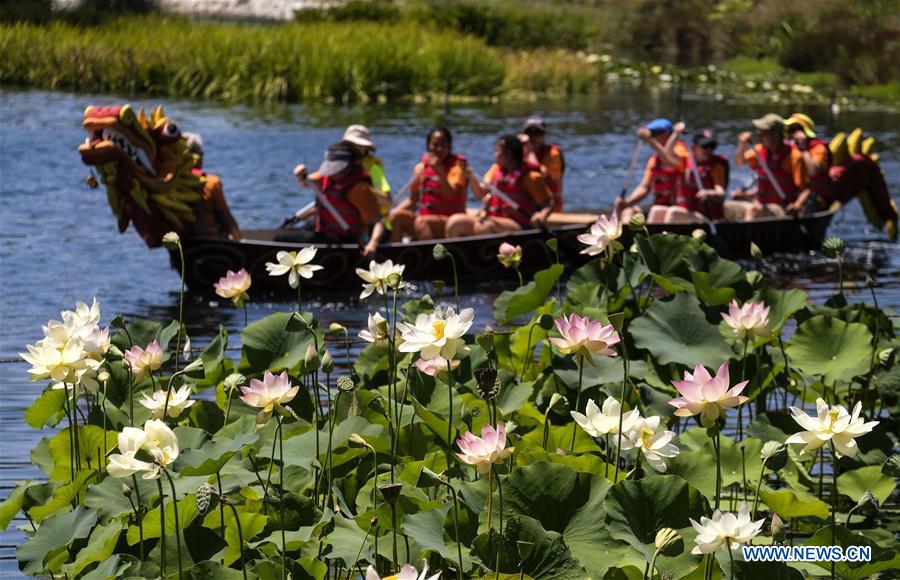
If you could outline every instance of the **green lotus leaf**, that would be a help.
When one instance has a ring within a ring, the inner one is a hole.
[[[528,544],[530,551],[522,569],[529,577],[553,580],[582,580],[585,576],[584,568],[572,556],[562,537],[558,532],[547,532],[537,520],[523,515],[518,515],[506,521],[502,537],[495,528],[480,535],[473,541],[472,550],[487,568],[493,568],[499,563],[497,570],[503,574],[518,574],[521,555],[519,547],[520,542]]]
[[[698,363],[714,369],[730,358],[734,354],[719,333],[718,328],[707,321],[696,297],[686,294],[676,294],[671,300],[654,302],[641,317],[632,322],[630,330],[637,346],[650,352],[651,356],[661,364],[678,363],[692,368]]]
[[[241,571],[228,567],[220,562],[211,560],[205,560],[194,565],[187,570],[188,577],[192,580],[240,580],[243,576]]]
[[[773,512],[777,513],[784,519],[789,519],[807,516],[814,516],[824,520],[828,518],[830,513],[828,505],[808,492],[803,490],[788,488],[773,490],[764,485],[760,491],[760,498]]]
[[[823,546],[838,545],[844,548],[851,546],[867,546],[871,548],[871,560],[867,562],[835,562],[835,576],[843,580],[863,580],[875,577],[878,572],[900,568],[900,553],[894,548],[884,548],[863,535],[852,532],[844,526],[837,526],[832,530],[831,525],[818,530],[804,545],[811,546]],[[815,564],[829,572],[832,565],[828,562],[818,562]]]
[[[74,480],[64,485],[57,487],[49,501],[43,504],[35,506],[28,510],[29,517],[36,522],[40,522],[60,510],[64,510],[68,511],[72,507],[72,503],[77,501],[86,486],[96,478],[98,472],[91,470],[83,470],[76,473]]]
[[[578,509],[587,502],[591,489],[591,476],[577,471],[567,466],[546,462],[537,462],[530,465],[515,469],[503,482],[503,508],[505,517],[523,515],[536,519],[547,531],[564,532],[569,521]],[[494,506],[499,512],[499,494],[496,483],[494,489]]]
[[[564,266],[560,264],[555,264],[536,273],[533,280],[515,290],[502,292],[494,302],[493,313],[496,320],[502,324],[511,321],[517,317],[537,309],[545,303],[556,282],[564,271]]]
[[[886,476],[895,478],[900,477],[900,454],[895,453],[888,458],[882,466],[881,471]]]
[[[92,465],[96,465],[96,457],[105,456],[106,452],[113,449],[117,444],[117,433],[113,431],[105,431],[100,427],[92,425],[83,426],[79,425],[77,429],[78,433],[78,446],[80,450],[81,462],[81,467],[87,467],[87,457],[93,458]],[[70,454],[72,449],[70,442],[68,429],[62,429],[49,441],[49,451],[53,461],[53,467],[49,478],[54,481],[69,482],[71,478],[72,459]]]
[[[242,535],[246,553],[247,544],[264,530],[269,517],[257,511],[252,511],[248,505],[238,506],[238,519],[234,517],[233,510],[225,509],[225,539],[227,546],[209,559],[214,561],[223,560],[226,566],[240,559],[240,540]],[[215,517],[215,527],[218,528],[220,521],[219,517]],[[167,512],[166,524],[168,529],[170,519]],[[237,521],[240,522],[241,534],[238,533]]]
[[[454,562],[458,561],[458,555],[453,543],[443,537],[444,523],[448,513],[452,511],[452,502],[433,509],[405,516],[402,528],[405,534],[415,539],[422,549],[436,552],[446,559]]]
[[[40,429],[46,426],[56,426],[65,415],[64,403],[67,391],[64,389],[46,389],[26,410],[24,416],[26,423],[31,427],[35,429]]]
[[[786,350],[792,364],[808,375],[823,375],[827,384],[833,384],[836,380],[845,381],[865,373],[870,369],[872,350],[871,341],[873,337],[865,325],[858,323],[847,323],[841,320],[822,315],[818,315],[807,320],[800,325]]]
[[[78,551],[75,561],[62,567],[62,571],[66,574],[76,577],[79,573],[92,564],[98,562],[103,562],[111,556],[125,526],[125,522],[118,520],[112,520],[94,528],[86,546]]]
[[[786,322],[799,310],[805,307],[807,302],[808,297],[807,293],[799,289],[790,289],[785,291],[769,288],[763,292],[761,299],[766,305],[770,307],[769,316],[769,322],[768,326],[772,331],[776,335],[780,334],[781,330]]]
[[[333,520],[334,526],[332,531],[322,540],[331,546],[332,551],[330,555],[332,559],[343,561],[345,566],[349,568],[355,564],[358,554],[361,561],[373,561],[373,551],[366,539],[367,534],[365,530],[360,527],[355,520],[336,515]],[[390,519],[388,515],[387,525],[390,526]],[[384,523],[378,524],[383,527]]]
[[[178,506],[178,530],[183,530],[190,526],[198,514],[195,496],[190,495],[177,502]],[[160,512],[158,507],[148,511],[143,520],[143,536],[144,540],[161,537]],[[168,499],[165,508],[165,527],[167,536],[173,535],[176,531],[174,502]],[[138,544],[140,537],[138,526],[134,525],[128,528],[127,536],[128,544],[133,545]],[[164,488],[166,492],[170,491]]]
[[[246,446],[251,446],[258,440],[259,436],[255,431],[239,433],[235,438],[218,439],[196,448],[191,448],[179,456],[174,469],[184,475],[211,475],[221,470],[235,454],[240,452]]]
[[[0,505],[0,531],[5,531],[17,514],[22,510],[25,500],[25,495],[31,480],[23,482],[17,482],[13,489],[7,497]]]
[[[286,326],[291,317],[291,313],[279,312],[247,325],[241,335],[243,348],[242,358],[239,369],[242,374],[259,374],[266,370],[277,373],[287,369],[293,369],[302,363],[308,346],[316,343],[311,332],[287,332]],[[324,344],[320,329],[316,329],[319,344]]]
[[[715,454],[711,440],[705,433],[705,429],[695,428],[679,435],[679,444],[683,449],[676,457],[667,461],[669,472],[682,478],[702,492],[707,497],[714,497],[716,480],[715,465]],[[760,451],[764,442],[758,439],[747,438],[740,444],[723,435],[720,439],[721,447],[722,488],[726,488],[734,484],[742,485],[745,477],[749,487],[755,486],[759,479],[761,464]],[[700,446],[692,447],[691,436],[695,436]],[[741,447],[745,450],[742,456]]]
[[[74,540],[88,537],[97,520],[97,512],[90,508],[79,505],[69,512],[55,514],[44,521],[31,538],[16,547],[16,558],[21,562],[27,563],[22,571],[28,574],[35,574],[45,569],[58,570],[68,557],[67,548]]]
[[[882,474],[880,466],[867,466],[843,473],[838,476],[837,483],[839,492],[849,497],[855,501],[859,501],[866,491],[871,491],[881,504],[885,503],[897,486],[895,478]]]
[[[81,580],[115,580],[121,578],[129,578],[137,574],[141,567],[141,562],[134,556],[127,554],[114,554],[101,562],[97,567],[81,576]]]

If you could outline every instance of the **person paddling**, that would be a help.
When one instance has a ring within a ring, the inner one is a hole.
[[[729,161],[724,157],[714,153],[718,143],[710,130],[695,133],[692,139],[689,163],[678,184],[674,205],[667,210],[665,217],[665,223],[703,221],[707,219],[722,219],[724,215],[723,207],[729,175]]]
[[[376,148],[372,140],[369,129],[363,125],[354,124],[347,127],[342,137],[342,142],[353,146],[361,157],[361,164],[371,180],[374,193],[376,193],[382,215],[387,215],[391,205],[391,188],[386,176],[382,160],[374,155]]]
[[[434,127],[428,133],[426,139],[426,152],[419,163],[414,168],[409,188],[409,197],[400,202],[390,215],[392,226],[391,241],[400,241],[411,237],[421,241],[446,237],[446,223],[453,214],[465,213],[467,192],[470,185],[480,198],[483,193],[464,156],[452,152],[452,135],[446,127]]]
[[[184,136],[187,150],[196,156],[195,166],[192,170],[194,174],[206,178],[201,196],[194,209],[194,213],[196,220],[191,227],[192,236],[213,237],[222,237],[234,240],[242,240],[242,235],[238,225],[231,212],[225,197],[220,177],[203,171],[203,140],[201,134],[185,132]]]
[[[456,237],[516,231],[544,225],[552,208],[553,194],[546,184],[540,172],[530,169],[525,163],[523,145],[515,135],[505,135],[496,141],[494,149],[495,162],[485,174],[483,180],[489,196],[483,215],[477,218],[464,214],[457,214],[450,217],[446,227],[447,237]]]
[[[314,208],[305,215],[294,216],[300,221],[315,211],[316,221],[314,230],[288,230],[277,235],[274,240],[304,243],[359,243],[364,255],[373,255],[385,230],[380,215],[377,198],[368,173],[364,170],[359,152],[352,145],[342,142],[331,146],[326,150],[323,161],[316,172],[308,175],[306,165],[298,165],[294,171],[299,183],[306,188],[311,180],[318,191]]]
[[[787,136],[793,148],[801,152],[802,158],[808,177],[808,183],[811,194],[806,211],[812,211],[825,206],[833,196],[833,182],[829,174],[832,163],[832,155],[827,141],[818,137],[813,129],[814,123],[812,118],[802,113],[795,113],[785,121]]]
[[[685,128],[683,123],[674,124],[666,118],[657,118],[637,130],[637,137],[650,144],[653,154],[647,162],[642,180],[627,198],[617,198],[613,209],[620,215],[621,220],[627,222],[634,213],[643,211],[636,205],[651,193],[655,196],[648,216],[648,222],[664,222],[668,208],[674,204],[678,184],[688,164],[689,155],[686,147],[678,138]]]
[[[546,143],[546,125],[542,117],[535,114],[526,119],[522,134],[527,137],[526,162],[538,168],[548,187],[554,196],[553,211],[562,211],[563,201],[563,178],[565,170],[565,160],[561,148],[556,144]]]

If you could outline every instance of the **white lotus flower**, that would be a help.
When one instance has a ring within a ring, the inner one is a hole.
[[[142,479],[157,479],[161,475],[161,470],[170,466],[177,458],[179,454],[179,446],[177,438],[172,430],[161,421],[151,419],[145,423],[143,430],[131,427],[125,427],[118,437],[118,445],[120,453],[110,455],[107,470],[110,476],[118,478],[129,477],[134,474],[144,472]],[[155,460],[151,462],[138,459],[136,455],[143,451]]]
[[[593,256],[603,253],[608,248],[614,251],[622,248],[621,242],[616,241],[622,236],[622,226],[617,217],[614,213],[611,217],[601,216],[591,227],[589,232],[577,236],[577,240],[587,246],[581,253]]]
[[[622,450],[638,449],[644,456],[651,467],[658,472],[667,472],[667,467],[664,459],[676,457],[680,452],[678,447],[672,441],[676,433],[664,429],[660,429],[661,417],[657,416],[637,419],[629,431],[623,434],[622,445]]]
[[[238,308],[242,308],[249,298],[248,291],[252,283],[252,279],[248,272],[243,268],[236,272],[228,270],[225,276],[221,277],[218,282],[214,284],[215,292],[218,296],[232,300],[233,304]]]
[[[701,517],[700,524],[690,518],[691,524],[697,532],[695,540],[697,545],[692,549],[692,554],[710,554],[724,544],[733,551],[740,548],[741,544],[746,543],[760,533],[764,520],[752,521],[747,503],[743,502],[738,513],[736,514],[716,510],[711,518]]]
[[[164,410],[169,417],[175,419],[179,417],[183,411],[192,406],[196,401],[190,399],[191,389],[189,385],[183,385],[181,388],[171,391],[168,397],[168,405],[166,409],[166,390],[156,390],[151,397],[146,392],[142,393],[143,398],[138,402],[142,405],[152,411],[151,416],[154,419],[162,419]]]
[[[400,352],[419,352],[422,359],[430,359],[440,356],[446,359],[461,358],[467,355],[468,351],[462,338],[473,324],[474,312],[472,308],[463,309],[458,315],[453,308],[448,308],[445,315],[439,307],[431,314],[421,314],[417,317],[414,325],[403,324],[401,329],[403,342],[399,347]]]
[[[381,343],[389,340],[389,330],[387,320],[381,314],[376,312],[375,314],[370,313],[368,317],[368,329],[359,332],[358,336],[368,342],[375,343]]]
[[[54,382],[73,384],[78,382],[80,378],[80,373],[85,367],[83,343],[82,339],[71,339],[61,343],[53,339],[44,339],[39,341],[34,345],[25,345],[29,353],[20,353],[20,357],[31,365],[29,372],[33,381],[51,378]]]
[[[412,564],[405,564],[397,574],[382,578],[377,572],[373,566],[368,566],[366,573],[365,580],[439,580],[442,571],[440,571],[433,575],[426,578],[428,570],[427,562],[425,562],[421,574]]]
[[[107,470],[110,476],[117,478],[129,477],[134,474],[150,470],[154,464],[139,460],[135,456],[146,445],[147,437],[142,429],[131,427],[125,427],[122,432],[118,434],[118,444],[119,454],[110,454]]]
[[[866,422],[860,417],[862,402],[857,402],[853,409],[852,415],[841,405],[830,406],[820,397],[816,402],[818,415],[814,418],[795,406],[790,408],[794,419],[805,431],[793,434],[787,439],[785,443],[805,443],[802,453],[806,453],[817,449],[829,441],[833,442],[839,456],[844,455],[853,457],[858,453],[858,448],[855,438],[871,432],[874,427],[878,425],[879,421]]]
[[[145,447],[155,459],[154,467],[149,470],[142,478],[147,479],[153,479],[159,476],[160,468],[166,468],[176,460],[179,454],[179,446],[177,438],[174,433],[163,421],[151,419],[145,423],[144,430],[147,437]]]
[[[405,265],[401,264],[394,265],[393,261],[389,259],[382,263],[372,260],[369,265],[369,271],[358,267],[355,271],[358,276],[364,281],[363,290],[360,295],[360,299],[364,299],[376,292],[381,295],[385,294],[389,285],[388,278],[393,275],[402,276],[405,269]]]
[[[601,410],[592,399],[587,401],[586,415],[572,410],[570,414],[579,426],[592,437],[600,437],[610,434],[618,434],[621,409],[620,403],[613,397],[607,397],[603,403]],[[622,426],[623,434],[629,432],[634,426],[636,421],[640,420],[640,414],[636,408],[622,415]]]
[[[317,248],[309,246],[297,252],[293,252],[279,251],[276,255],[277,263],[266,262],[266,268],[271,276],[277,276],[288,274],[290,287],[296,289],[300,283],[300,278],[310,279],[315,272],[324,269],[319,265],[314,265],[309,263],[315,256],[317,252]]]

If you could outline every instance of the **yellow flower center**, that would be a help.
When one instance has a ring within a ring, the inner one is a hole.
[[[435,340],[439,340],[444,338],[445,332],[445,328],[446,322],[443,320],[437,320],[432,323],[433,331]]]
[[[645,427],[642,430],[641,437],[642,447],[648,448],[651,446],[653,437],[655,433],[655,431],[649,428]]]
[[[835,409],[829,409],[829,416],[830,420],[828,426],[829,432],[833,427],[838,418],[839,414],[839,410]]]

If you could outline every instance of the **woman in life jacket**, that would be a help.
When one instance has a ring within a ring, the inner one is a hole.
[[[374,254],[385,231],[376,195],[369,176],[363,168],[359,153],[352,145],[342,142],[331,146],[326,150],[323,161],[316,172],[308,175],[305,165],[298,165],[293,172],[301,186],[308,187],[311,180],[317,192],[314,207],[305,214],[294,216],[299,221],[315,213],[316,218],[314,229],[287,230],[275,236],[275,241],[286,241],[302,243],[326,243],[331,244],[344,243],[359,244],[363,255],[369,256]]]
[[[546,125],[542,117],[533,114],[525,121],[523,133],[527,138],[527,148],[525,156],[526,162],[537,167],[554,196],[553,211],[562,211],[563,201],[562,195],[563,185],[563,176],[565,169],[565,160],[561,149],[557,144],[546,143]]]
[[[813,129],[814,123],[812,118],[802,113],[795,113],[785,121],[786,130],[789,141],[793,147],[801,152],[803,162],[808,178],[808,183],[811,193],[806,210],[814,211],[818,208],[825,207],[833,196],[833,183],[829,173],[832,162],[832,156],[829,146],[828,141],[818,138]]]
[[[348,126],[342,137],[342,142],[353,146],[360,155],[361,164],[371,180],[373,190],[376,194],[379,204],[379,208],[383,217],[389,212],[391,204],[391,188],[386,176],[382,160],[374,155],[376,148],[372,140],[369,129],[363,125],[356,124]]]
[[[544,224],[552,208],[553,195],[539,171],[531,170],[525,162],[522,142],[514,135],[499,137],[494,148],[495,162],[483,177],[486,202],[485,209],[477,218],[464,214],[452,215],[447,224],[447,237],[457,237],[498,233],[532,228]]]
[[[792,146],[785,140],[783,119],[776,114],[771,113],[753,121],[753,125],[757,129],[758,143],[751,147],[752,135],[749,131],[739,134],[739,143],[735,151],[734,161],[737,166],[746,165],[756,173],[758,177],[756,188],[735,190],[732,195],[735,200],[743,203],[744,213],[743,218],[748,220],[768,216],[781,217],[789,213],[794,214],[802,213],[810,193],[807,174],[802,152]]]
[[[701,222],[707,219],[721,219],[723,215],[723,207],[729,176],[729,161],[724,157],[714,153],[718,143],[709,130],[694,134],[692,139],[691,152],[687,167],[678,183],[674,205],[668,208],[665,218],[666,223],[683,222]],[[696,160],[696,172],[694,163]]]
[[[637,204],[651,193],[655,196],[648,214],[648,222],[660,223],[664,221],[669,207],[674,205],[678,184],[687,165],[689,156],[685,145],[678,138],[684,130],[684,123],[673,124],[668,119],[658,118],[637,130],[637,136],[652,147],[653,153],[647,162],[642,180],[626,199],[617,198],[614,207],[622,222],[627,222],[634,213],[643,211]]]
[[[220,237],[235,240],[243,239],[238,225],[231,212],[225,197],[220,177],[203,171],[203,141],[200,134],[184,132],[183,136],[186,140],[187,150],[195,155],[197,160],[193,172],[197,175],[205,177],[205,181],[201,197],[194,207],[195,222],[191,226],[191,236]]]
[[[409,187],[410,196],[399,203],[390,215],[391,241],[395,242],[410,238],[421,240],[437,239],[446,237],[446,223],[453,214],[465,213],[467,193],[470,185],[481,197],[482,191],[465,158],[452,152],[452,135],[446,127],[434,127],[428,133],[426,139],[426,152],[414,169]]]

